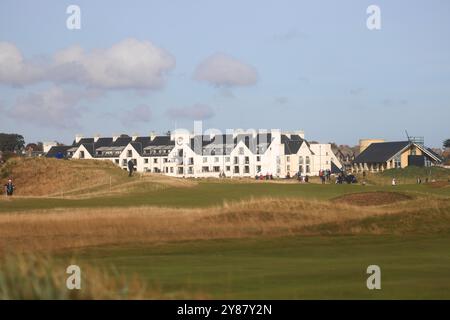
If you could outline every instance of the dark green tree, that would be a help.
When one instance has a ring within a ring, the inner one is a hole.
[[[0,133],[0,151],[7,152],[12,152],[19,151],[23,149],[25,145],[24,137],[23,136],[18,134],[14,134]]]
[[[444,148],[450,148],[450,139],[446,139],[443,143]]]

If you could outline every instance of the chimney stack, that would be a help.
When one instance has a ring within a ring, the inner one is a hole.
[[[83,135],[79,134],[78,133],[75,137],[75,143],[79,143],[80,141],[83,137]]]

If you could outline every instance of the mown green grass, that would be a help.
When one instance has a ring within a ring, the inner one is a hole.
[[[215,205],[220,205],[225,201],[236,201],[250,198],[267,197],[283,197],[287,198],[298,197],[308,199],[328,200],[348,193],[378,191],[397,191],[415,194],[430,194],[446,197],[450,196],[450,188],[434,188],[424,185],[377,186],[345,185],[297,184],[255,183],[223,183],[206,181],[192,187],[182,188],[171,187],[163,190],[154,190],[144,187],[131,193],[82,199],[46,198],[13,198],[8,201],[0,201],[0,212],[16,211],[38,209],[63,208],[90,207],[94,208],[103,207],[125,207],[150,205],[155,206],[178,207],[203,207]]]
[[[193,292],[202,292],[211,298],[218,299],[450,299],[450,234],[436,236],[367,236],[293,237],[253,239],[196,241],[141,247],[118,247],[96,248],[77,253],[75,261],[101,266],[112,265],[120,272],[130,276],[136,274],[150,285],[157,286],[164,292],[169,294],[188,289]],[[382,290],[368,290],[366,286],[366,268],[372,264],[380,265],[382,274]]]
[[[397,181],[397,183],[406,184],[415,184],[418,178],[422,179],[422,183],[424,183],[428,180],[429,182],[433,181],[450,181],[450,169],[439,167],[423,167],[409,166],[402,169],[401,168],[385,170],[386,171],[374,173],[366,172],[366,177],[365,179],[368,184],[383,185],[390,185],[394,177]],[[362,174],[360,173],[357,175],[358,179],[362,181],[364,179]]]

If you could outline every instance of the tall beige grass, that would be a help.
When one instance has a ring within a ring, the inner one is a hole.
[[[66,272],[67,266],[72,265],[71,261],[56,260],[47,255],[24,253],[10,253],[0,258],[0,300],[29,300],[44,299],[51,300],[80,299],[84,300],[101,299],[200,299],[209,298],[205,295],[185,288],[181,288],[175,292],[163,291],[156,285],[149,287],[148,282],[141,279],[137,276],[127,277],[110,268],[99,268],[84,263],[80,265],[81,271],[81,289],[69,290],[66,286],[66,281],[69,276]]]
[[[393,232],[388,225],[365,225],[363,229],[357,224],[369,218],[381,218],[396,215],[408,218],[442,216],[448,219],[450,205],[448,200],[431,199],[419,199],[382,206],[364,207],[321,201],[310,201],[298,199],[276,199],[266,198],[226,203],[222,206],[199,209],[185,209],[150,207],[83,209],[58,209],[20,213],[0,214],[0,251],[21,249],[26,250],[55,250],[105,245],[151,243],[192,240],[290,235],[301,234],[328,233],[326,226],[333,225],[333,230],[346,233],[380,233]],[[439,225],[440,221],[431,222],[431,228],[447,228],[450,223]],[[403,232],[401,224],[396,232]]]

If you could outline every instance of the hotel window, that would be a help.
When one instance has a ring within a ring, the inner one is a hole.
[[[290,169],[290,165],[287,165],[287,170],[289,173]]]
[[[127,165],[127,161],[128,160],[124,159],[122,161],[122,166],[126,166]]]
[[[299,171],[302,175],[303,171],[304,173],[303,169],[303,165],[299,165]]]
[[[288,163],[290,160],[290,156],[287,156],[286,159]]]
[[[245,164],[249,164],[249,158],[247,155],[245,158]]]
[[[168,161],[168,158],[164,158],[163,161],[165,163],[169,162]]]
[[[85,156],[85,155],[84,151],[80,151],[80,157],[82,160]]]
[[[225,157],[225,162],[230,162],[230,157]]]
[[[261,161],[261,157],[259,156],[257,156],[256,159],[257,162]]]
[[[170,167],[170,173],[173,173],[173,167]]]
[[[115,162],[118,166],[119,163],[119,159],[115,159]]]
[[[214,160],[214,162],[217,162],[215,163],[219,162],[219,157],[215,157]]]
[[[299,156],[299,164],[303,164],[304,162],[303,156]]]
[[[190,157],[192,158],[189,158],[189,165],[193,165],[194,163],[194,158]]]
[[[234,173],[239,173],[239,166],[235,166],[234,169]]]
[[[239,157],[234,157],[234,164],[238,164],[239,163],[238,158]]]
[[[207,173],[205,172],[209,172],[209,167],[207,166],[203,166],[202,168],[202,172]]]
[[[132,157],[132,150],[128,150],[127,153],[127,157]]]
[[[306,173],[310,173],[310,166],[308,165],[306,165]]]
[[[193,174],[193,167],[188,167],[188,174]]]
[[[220,172],[220,167],[218,166],[214,166],[213,169],[214,172]]]
[[[308,156],[306,156],[306,164],[309,165],[310,163],[310,157]]]
[[[145,162],[147,165],[148,161],[148,158],[145,158],[144,160],[144,164]]]
[[[231,169],[231,167],[230,166],[226,166],[226,171],[230,171]]]
[[[248,173],[247,174],[250,172],[249,167],[250,166],[245,166],[244,169],[244,173]]]
[[[261,171],[261,166],[259,165],[256,167],[257,173],[260,173]]]
[[[156,158],[154,158],[153,161],[153,163],[156,163],[154,164],[158,163],[158,159]]]
[[[241,147],[239,149],[239,154],[242,155],[244,154],[244,149],[245,148]]]
[[[203,163],[207,163],[207,157],[203,157]]]

